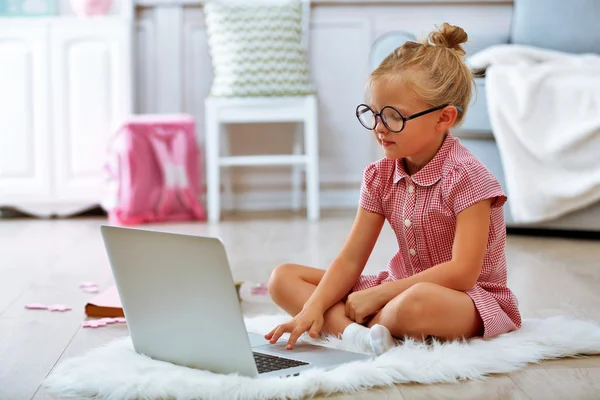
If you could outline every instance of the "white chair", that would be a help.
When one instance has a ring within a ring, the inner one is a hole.
[[[314,95],[291,97],[252,97],[236,98],[208,97],[205,101],[205,151],[208,221],[213,223],[220,221],[221,207],[221,181],[222,179],[227,201],[232,199],[232,188],[230,175],[226,172],[221,180],[221,169],[233,166],[267,166],[292,165],[292,209],[297,211],[301,208],[302,186],[302,173],[305,172],[307,218],[312,221],[320,219],[318,128],[318,118],[317,99]],[[294,135],[294,144],[291,154],[239,156],[230,155],[227,124],[252,123],[280,123],[282,122],[299,123]],[[308,54],[310,6],[310,0],[302,0],[303,10],[303,45]]]

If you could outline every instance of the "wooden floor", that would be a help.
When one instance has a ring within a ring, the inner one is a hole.
[[[100,329],[82,329],[83,306],[93,295],[82,292],[78,287],[80,281],[96,281],[104,288],[112,282],[98,227],[105,222],[101,217],[64,220],[0,220],[0,400],[53,399],[40,386],[40,382],[60,361],[127,334],[126,326],[112,326]],[[593,241],[510,236],[508,244],[509,283],[519,298],[523,317],[533,317],[563,314],[600,320],[600,241]],[[279,215],[253,215],[228,219],[219,225],[189,224],[158,226],[163,230],[219,236],[225,242],[236,279],[248,282],[262,282],[267,280],[273,267],[282,262],[294,262],[326,268],[341,247],[352,221],[351,214],[325,214],[321,223],[309,224],[301,216]],[[358,396],[333,396],[336,400],[351,399],[600,399],[600,356],[582,359],[545,362],[510,375],[493,377],[486,381],[447,385],[404,385],[391,389],[370,391]],[[396,248],[395,239],[387,226],[365,272],[374,272],[383,267]],[[72,312],[56,313],[25,310],[24,305],[32,302],[61,303],[74,307]],[[243,305],[246,316],[277,311],[271,303],[245,301]]]

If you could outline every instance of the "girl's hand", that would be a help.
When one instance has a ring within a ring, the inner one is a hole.
[[[346,308],[346,316],[352,320],[359,324],[363,324],[372,316],[373,316],[385,306],[386,300],[379,289],[379,287],[374,287],[364,290],[354,292],[349,295],[345,304]]]
[[[298,338],[305,332],[309,331],[310,336],[315,339],[317,338],[323,326],[324,320],[323,313],[315,308],[305,308],[290,321],[278,326],[266,335],[265,334],[265,339],[269,340],[272,345],[285,333],[291,333],[288,343],[286,347],[288,350],[293,348]]]

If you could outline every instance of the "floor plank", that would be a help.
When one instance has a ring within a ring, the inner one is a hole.
[[[14,276],[27,277],[28,283],[25,289],[13,299],[0,315],[0,371],[8,371],[0,373],[0,399],[29,399],[36,393],[41,381],[47,376],[80,328],[82,321],[85,317],[83,306],[93,295],[82,291],[77,285],[82,281],[98,281],[104,289],[111,276],[105,256],[97,247],[97,222],[83,221],[79,223],[73,223],[70,233],[60,227],[57,233],[52,231],[58,225],[50,223],[50,225],[39,225],[42,242],[47,238],[51,238],[57,234],[66,236],[62,241],[48,239],[50,243],[41,247],[51,253],[58,250],[56,256],[44,258],[39,253],[32,256],[27,255],[26,248],[28,242],[35,233],[31,231],[23,239],[20,246],[25,258],[34,263],[31,269],[36,270],[36,274],[30,274],[26,264],[22,269],[8,271]],[[60,312],[52,312],[44,310],[26,310],[23,305],[32,303],[63,304],[72,307],[72,311]],[[35,260],[44,267],[36,268]],[[51,245],[61,243],[58,249]]]
[[[352,400],[358,397],[362,400],[406,400],[410,399],[403,396],[400,391],[398,387],[391,387],[387,388],[380,388],[372,390],[365,392],[356,393],[352,394],[339,394],[326,397],[326,399],[337,400]]]
[[[10,277],[10,279],[0,279],[0,314],[38,278],[45,276],[55,259],[63,255],[69,248],[75,244],[77,236],[84,230],[82,224],[64,224],[59,221],[49,221],[23,220],[18,223],[10,222],[0,222],[0,253],[2,257],[0,264],[0,270],[4,277]]]
[[[488,400],[526,400],[530,398],[516,385],[514,381],[507,376],[498,376],[479,381],[470,381],[453,384],[444,384],[424,385],[412,384],[400,386],[400,392],[406,399],[417,400],[427,400],[431,399],[442,400],[450,399],[473,400],[485,399]]]
[[[1,317],[0,322],[0,399],[30,399],[36,392],[41,382],[53,367],[73,337],[78,328],[79,323],[69,322],[69,318],[64,315],[55,315],[50,318],[40,317],[25,320]]]
[[[600,368],[565,368],[561,369],[532,369],[523,371],[513,374],[512,379],[531,399],[538,400],[562,400],[566,399],[591,400],[600,398]]]

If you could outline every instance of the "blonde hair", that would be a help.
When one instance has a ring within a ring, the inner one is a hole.
[[[463,60],[465,52],[461,44],[467,42],[469,36],[462,28],[445,23],[430,33],[425,40],[418,42],[407,42],[387,56],[375,70],[370,74],[369,86],[375,81],[383,79],[400,79],[423,101],[433,107],[447,103],[462,107],[462,112],[458,114],[454,126],[459,125],[463,119],[471,99],[474,76]]]

